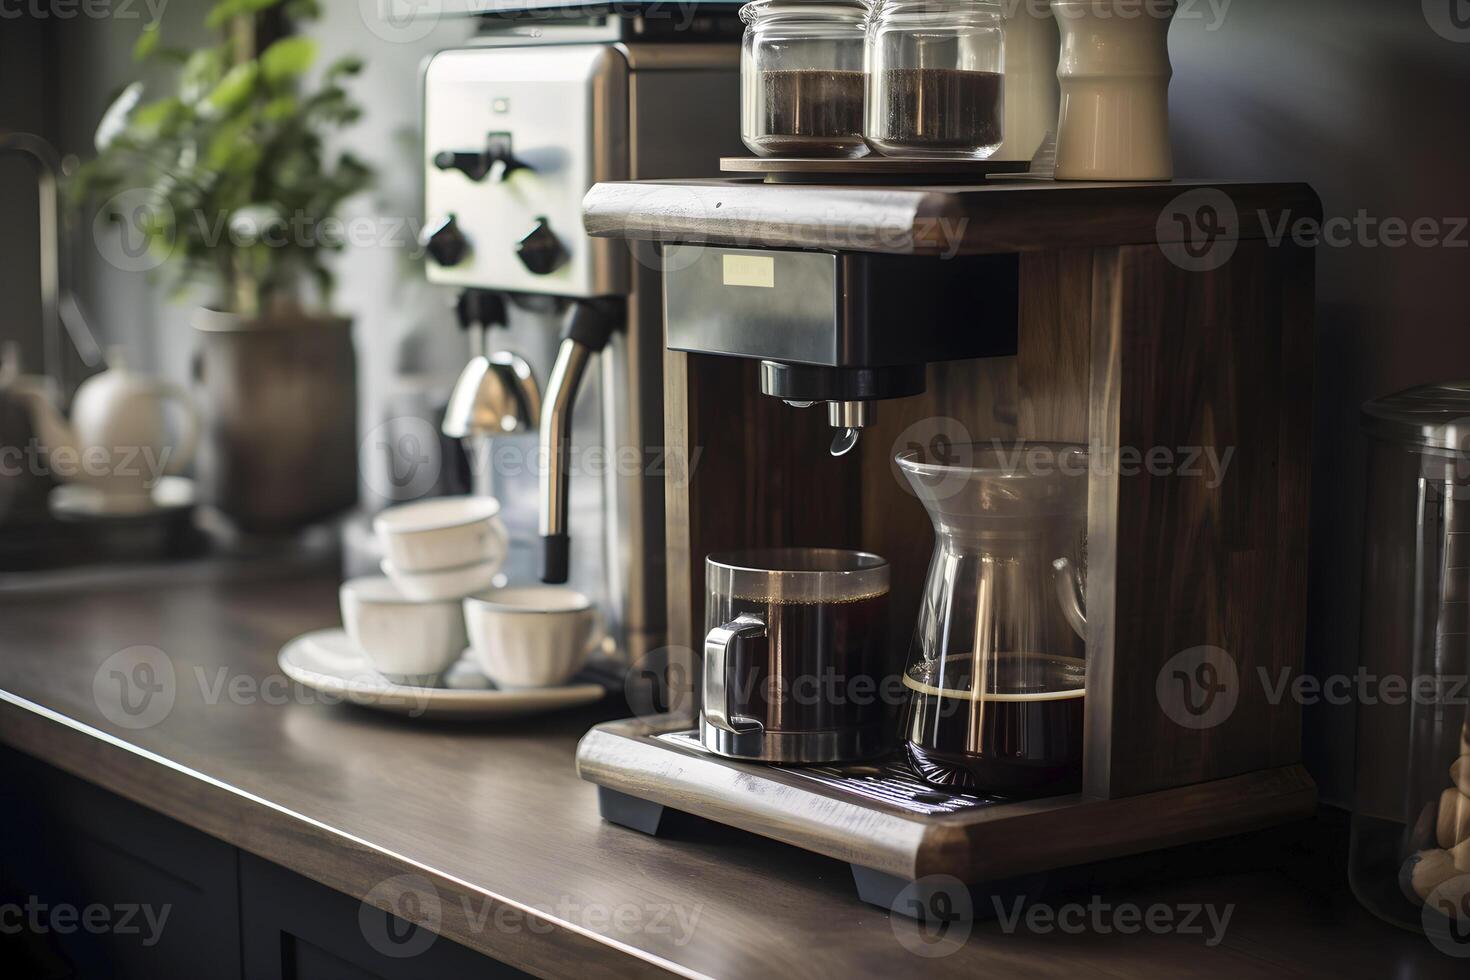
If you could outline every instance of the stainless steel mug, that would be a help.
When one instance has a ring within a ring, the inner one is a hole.
[[[880,687],[888,657],[888,604],[890,567],[885,559],[865,552],[791,548],[716,554],[706,558],[706,629],[700,737],[707,750],[726,757],[778,763],[811,764],[845,761],[873,756],[885,747],[886,735]]]

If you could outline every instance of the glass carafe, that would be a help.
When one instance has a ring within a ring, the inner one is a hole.
[[[1085,626],[1082,599],[1087,503],[1087,454],[1082,446],[1053,443],[993,443],[954,447],[943,462],[923,452],[902,453],[896,460],[933,521],[935,543],[904,680],[909,696],[902,733],[914,771],[931,784],[1005,798],[1028,798],[1072,792],[1080,788],[1085,694]]]

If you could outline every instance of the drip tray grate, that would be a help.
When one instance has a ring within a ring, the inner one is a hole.
[[[813,781],[837,792],[894,807],[920,816],[936,816],[969,811],[1000,802],[985,797],[936,789],[913,775],[899,758],[890,757],[863,764],[800,767],[774,766],[770,768]],[[708,755],[695,730],[664,733],[656,738],[682,748]]]

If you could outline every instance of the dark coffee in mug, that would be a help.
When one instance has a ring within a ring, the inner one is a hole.
[[[716,554],[706,558],[706,627],[702,670],[700,740],[709,751],[731,758],[794,764],[826,764],[870,757],[884,750],[894,730],[885,717],[882,681],[891,664],[888,627],[889,565],[880,555],[835,549],[785,548]]]
[[[1013,679],[1004,687],[969,683],[965,689],[932,683],[938,677],[968,677],[971,655],[949,656],[942,671],[924,664],[914,666],[903,676],[909,699],[903,731],[911,765],[926,782],[985,795],[1017,799],[1063,794],[1080,790],[1085,710],[1085,661],[1042,654],[1003,654],[994,656],[994,676]]]
[[[881,724],[883,713],[879,687],[888,657],[887,592],[864,596],[817,600],[730,596],[731,618],[754,615],[766,624],[765,635],[749,639],[738,648],[730,674],[729,701],[737,716],[758,721],[770,732],[811,732]]]

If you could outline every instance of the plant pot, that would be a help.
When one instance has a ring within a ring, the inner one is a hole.
[[[225,515],[239,530],[252,533],[287,533],[324,520],[356,505],[358,490],[356,361],[350,319],[273,311],[253,320],[201,308],[193,319],[199,337],[194,362],[197,400],[205,418],[199,466],[202,499]]]

